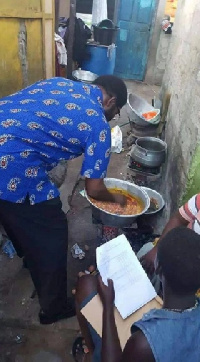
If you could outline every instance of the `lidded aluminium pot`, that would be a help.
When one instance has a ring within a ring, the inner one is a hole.
[[[135,145],[133,145],[131,152],[131,156],[135,161],[139,163],[143,166],[151,168],[156,167],[160,167],[162,163],[164,163],[166,159],[167,149],[167,143],[157,138],[151,137],[141,137],[136,140]]]

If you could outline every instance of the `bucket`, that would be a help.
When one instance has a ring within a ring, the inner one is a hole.
[[[94,38],[95,42],[97,42],[101,45],[106,45],[108,46],[114,43],[115,45],[116,41],[117,35],[119,28],[117,27],[111,28],[101,27],[94,25],[93,24]]]
[[[82,70],[86,70],[99,75],[106,75],[113,74],[114,72],[116,56],[116,46],[105,46],[99,45],[87,44],[86,50],[88,54],[88,59],[83,61],[82,66]]]

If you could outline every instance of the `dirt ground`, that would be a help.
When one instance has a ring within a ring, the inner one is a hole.
[[[0,362],[68,362],[72,361],[71,351],[72,343],[79,331],[79,327],[75,317],[49,326],[40,326],[38,319],[39,306],[37,296],[32,300],[33,285],[27,270],[22,267],[22,261],[17,257],[11,260],[0,252]],[[79,158],[69,162],[67,176],[64,183],[61,187],[61,197],[64,211],[67,213],[69,225],[68,277],[68,295],[75,286],[78,272],[87,268],[95,259],[95,252],[97,236],[97,231],[96,227],[92,222],[91,210],[87,201],[79,193],[84,187],[84,181],[80,180],[77,184],[71,203],[71,207],[69,209],[68,198],[72,193],[74,186],[78,180],[82,159]],[[124,152],[112,155],[108,173],[108,176],[122,179],[126,179],[127,159],[127,155],[128,149],[126,143],[127,132],[130,130],[129,124],[122,127]],[[158,95],[159,88],[155,86],[149,86],[143,83],[127,82],[128,88],[130,92],[134,92],[150,102],[155,95]],[[73,259],[70,252],[71,247],[77,242],[83,248],[87,244],[90,250],[86,252],[86,258],[82,261]],[[120,119],[112,120],[112,126],[117,124],[122,125],[127,124],[128,120],[126,107],[124,107]]]

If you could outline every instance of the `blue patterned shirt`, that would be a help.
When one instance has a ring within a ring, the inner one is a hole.
[[[0,198],[6,200],[19,203],[23,202],[28,193],[31,205],[59,196],[59,192],[48,176],[48,172],[62,160],[69,160],[77,157],[84,153],[84,160],[82,166],[81,174],[88,178],[105,178],[110,155],[111,137],[110,127],[105,117],[102,105],[102,92],[98,87],[61,78],[54,78],[38,82],[10,96],[0,99]]]

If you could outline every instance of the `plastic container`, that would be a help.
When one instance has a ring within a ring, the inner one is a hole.
[[[82,70],[86,70],[96,74],[100,76],[101,75],[106,75],[113,74],[114,72],[116,57],[116,47],[114,46],[111,47],[99,45],[87,44],[87,49],[86,49],[89,56],[88,59],[83,61],[82,66]]]
[[[4,254],[5,254],[11,259],[13,259],[16,254],[16,251],[11,241],[9,240],[7,240],[3,246],[2,250]]]

